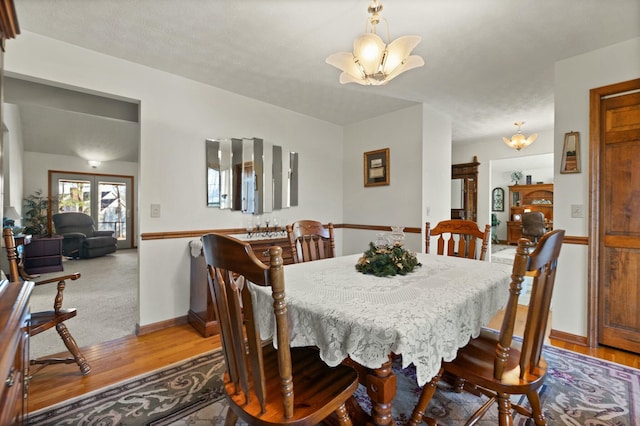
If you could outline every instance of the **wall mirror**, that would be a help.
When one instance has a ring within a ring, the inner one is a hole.
[[[259,138],[222,138],[222,139],[206,139],[207,195],[207,206],[234,210],[258,215],[298,205],[298,154],[287,150],[280,146],[268,143]]]

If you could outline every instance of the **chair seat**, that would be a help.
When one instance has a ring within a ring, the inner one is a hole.
[[[78,311],[74,308],[70,308],[66,309],[62,309],[56,313],[54,310],[31,313],[30,318],[30,335],[34,336],[42,332],[54,327],[58,324],[76,316]]]
[[[291,348],[293,383],[293,388],[295,392],[294,405],[294,417],[286,420],[283,413],[283,402],[280,389],[282,385],[279,374],[277,352],[270,342],[263,350],[265,376],[267,387],[266,413],[261,415],[261,409],[256,395],[252,393],[247,404],[243,393],[237,393],[234,384],[229,380],[228,373],[225,374],[225,386],[230,406],[238,416],[250,424],[263,425],[314,425],[319,423],[344,402],[345,396],[353,394],[358,386],[358,376],[355,370],[345,366],[329,367],[320,359],[317,349],[311,348]]]
[[[542,356],[538,366],[532,373],[526,374],[522,380],[519,376],[520,370],[519,365],[522,345],[520,341],[514,340],[511,347],[502,380],[494,379],[495,348],[499,340],[499,334],[491,330],[483,329],[480,335],[458,351],[456,358],[453,362],[444,362],[443,367],[445,371],[456,376],[463,375],[467,381],[484,388],[489,388],[499,392],[514,394],[525,394],[532,389],[536,390],[543,384],[547,369],[546,361]]]

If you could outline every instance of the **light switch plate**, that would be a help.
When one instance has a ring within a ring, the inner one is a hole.
[[[571,217],[574,218],[584,218],[584,205],[580,204],[575,204],[577,205],[571,205]]]
[[[151,204],[151,217],[154,218],[159,218],[160,216],[160,204]]]

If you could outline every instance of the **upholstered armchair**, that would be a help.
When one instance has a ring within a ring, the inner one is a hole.
[[[52,215],[52,218],[56,233],[63,236],[63,247],[62,251],[64,256],[74,258],[92,258],[108,254],[113,253],[117,250],[117,240],[113,235],[113,231],[104,231],[95,229],[93,220],[89,215],[78,212],[65,212]]]

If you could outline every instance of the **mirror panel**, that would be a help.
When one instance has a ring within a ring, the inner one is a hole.
[[[282,152],[282,183],[282,204],[283,208],[287,208],[291,207],[290,202],[290,151],[283,149]]]
[[[221,197],[220,157],[220,141],[216,140],[206,140],[206,147],[207,181],[207,206],[212,207],[221,207],[220,203]]]
[[[256,196],[257,185],[258,183],[256,178],[257,174],[254,165],[254,144],[252,139],[242,139],[242,164],[239,178],[241,182],[241,209],[242,213],[259,214],[255,209],[257,201]]]
[[[283,208],[283,184],[282,180],[283,170],[282,166],[283,164],[283,151],[281,146],[274,145],[272,153],[273,155],[272,171],[273,179],[273,210],[279,210]]]
[[[264,141],[258,138],[228,139],[206,139],[207,185],[207,206],[240,211],[246,213],[258,215],[298,205],[298,154]]]
[[[463,209],[464,192],[463,183],[463,179],[458,178],[456,179],[452,179],[451,186],[451,209]]]
[[[231,141],[231,146],[232,156],[230,174],[231,172],[231,188],[232,196],[230,209],[235,210],[242,210],[242,182],[241,178],[242,162],[242,140],[233,138]]]
[[[224,142],[219,143],[220,186],[220,202],[219,207],[222,209],[231,209],[233,199],[232,194],[232,185],[233,181],[232,176],[232,156],[231,141],[225,139]]]
[[[290,181],[289,185],[290,193],[290,206],[298,206],[298,153],[294,152],[290,152],[290,168],[289,172],[290,176]]]
[[[259,192],[261,196],[261,202],[258,204],[263,207],[261,213],[271,213],[273,209],[274,190],[273,189],[274,184],[273,173],[273,145],[267,142],[261,141],[263,150],[262,153],[262,173],[260,174],[262,181],[261,189]]]

